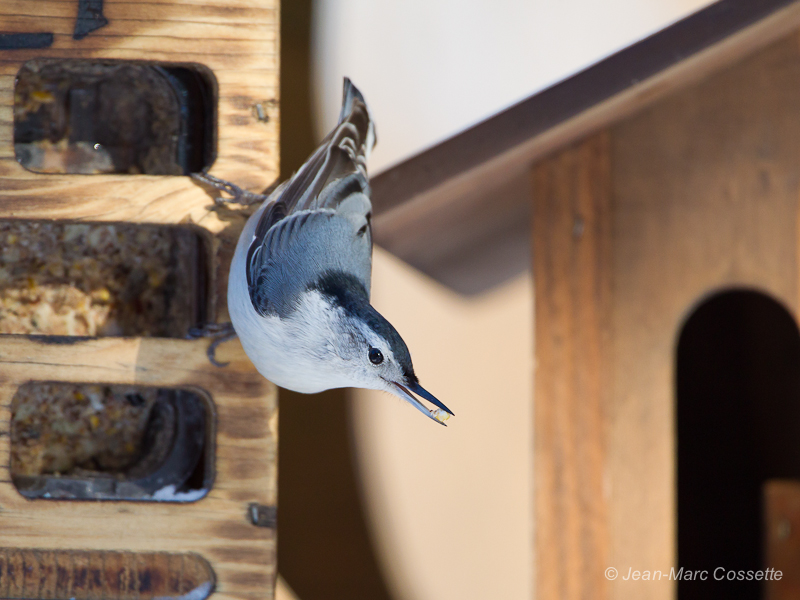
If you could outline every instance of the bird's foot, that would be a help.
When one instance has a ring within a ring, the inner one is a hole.
[[[230,182],[218,178],[205,173],[192,173],[191,177],[196,181],[214,188],[231,196],[230,198],[224,197],[216,197],[214,200],[217,205],[239,204],[240,205],[249,206],[262,203],[268,198],[268,195],[258,194],[245,190],[238,186]]]
[[[229,362],[221,363],[217,361],[215,355],[217,347],[223,343],[237,337],[237,335],[231,323],[213,323],[207,324],[201,328],[191,328],[188,333],[188,339],[209,338],[213,339],[206,352],[210,362],[217,367],[223,367],[228,366]]]

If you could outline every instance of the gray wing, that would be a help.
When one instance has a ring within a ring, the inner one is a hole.
[[[366,160],[375,142],[374,128],[362,95],[349,80],[345,78],[343,104],[338,125],[297,173],[275,193],[276,198],[260,215],[246,258],[248,288],[254,308],[262,315],[281,313],[292,308],[284,298],[297,298],[297,285],[307,287],[314,284],[313,277],[326,269],[339,269],[356,276],[369,291],[372,245],[370,192],[366,170]]]
[[[269,231],[263,242],[258,264],[253,266],[254,281],[250,289],[251,302],[260,314],[286,316],[296,308],[295,303],[303,291],[315,286],[323,275],[334,273],[343,273],[355,276],[369,294],[372,245],[366,219],[366,213],[369,209],[368,199],[363,195],[353,195],[339,210],[325,209],[298,212],[283,219]]]

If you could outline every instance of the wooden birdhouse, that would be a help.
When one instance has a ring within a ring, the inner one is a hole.
[[[535,302],[534,464],[535,594],[536,599],[619,598],[799,597],[800,578],[800,306],[800,2],[723,0],[381,174],[373,182],[376,242],[437,279],[467,294],[483,291],[526,266],[531,247]]]
[[[219,360],[230,364],[222,370],[206,358],[207,339],[185,339],[192,328],[224,320],[227,267],[244,220],[239,214],[215,210],[213,200],[186,175],[205,169],[254,189],[263,189],[277,177],[278,3],[272,0],[195,3],[80,0],[54,3],[19,2],[0,5],[0,340],[0,598],[143,598],[271,598],[276,572],[275,547],[277,406],[275,388],[256,373],[237,343],[220,347]]]

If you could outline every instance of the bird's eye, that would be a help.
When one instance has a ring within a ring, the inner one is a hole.
[[[384,358],[380,350],[376,348],[371,347],[369,351],[369,359],[373,364],[378,365],[383,362]]]

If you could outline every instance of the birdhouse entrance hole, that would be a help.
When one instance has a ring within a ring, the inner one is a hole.
[[[729,291],[713,296],[697,308],[683,326],[677,349],[677,449],[678,565],[687,569],[754,571],[783,565],[788,552],[797,552],[799,532],[789,525],[800,516],[800,503],[795,502],[797,514],[777,514],[792,503],[775,504],[775,489],[789,490],[797,501],[800,476],[800,334],[791,313],[770,297],[754,291]],[[784,572],[781,582],[743,581],[678,581],[678,597],[683,600],[719,597],[721,585],[727,598],[748,599],[789,597],[766,591],[769,586],[788,584],[798,571],[796,559],[793,572]]]
[[[14,143],[16,160],[25,168],[38,173],[73,173],[88,174],[111,173],[165,175],[183,175],[204,170],[213,163],[215,151],[215,83],[211,71],[199,65],[178,65],[135,62],[39,59],[25,63],[17,74],[14,98]]]

